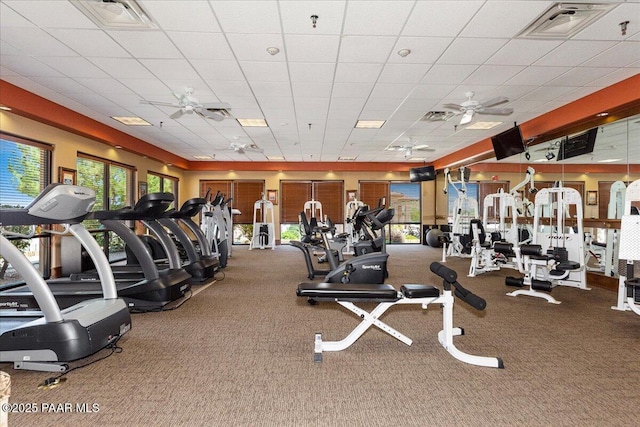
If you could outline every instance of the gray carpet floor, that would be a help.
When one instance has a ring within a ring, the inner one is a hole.
[[[437,333],[442,327],[442,308],[435,304],[423,311],[419,305],[393,306],[382,319],[415,341],[410,347],[374,328],[344,352],[325,353],[323,363],[313,363],[313,338],[318,331],[328,340],[342,339],[360,320],[334,302],[312,306],[294,294],[298,283],[308,281],[301,251],[288,245],[273,250],[252,250],[236,246],[222,278],[173,311],[133,315],[133,328],[119,343],[123,351],[91,365],[69,373],[65,384],[47,391],[36,388],[49,374],[13,370],[10,364],[0,365],[12,377],[11,403],[34,404],[40,413],[10,413],[9,426],[403,426],[637,426],[640,406],[640,317],[632,313],[611,310],[617,294],[598,287],[588,291],[558,286],[552,293],[562,304],[552,305],[539,298],[506,296],[504,277],[515,273],[512,269],[466,278],[470,260],[450,258],[446,265],[458,271],[460,283],[487,300],[487,309],[479,313],[457,300],[454,309],[454,326],[464,327],[465,335],[453,338],[458,348],[471,354],[502,357],[506,369],[473,366],[454,359],[438,342]],[[428,270],[431,262],[442,258],[438,248],[389,245],[389,282],[397,287],[404,283],[424,283],[442,287],[441,280]],[[94,412],[77,412],[76,404],[86,403]],[[62,412],[41,412],[53,408]]]

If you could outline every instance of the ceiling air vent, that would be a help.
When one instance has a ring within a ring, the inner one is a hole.
[[[148,15],[135,0],[71,0],[74,5],[97,25],[102,28],[111,29],[156,29],[157,27],[152,21]]]
[[[446,121],[453,117],[455,113],[448,111],[429,111],[419,120],[423,121],[427,121],[431,122],[440,121]]]
[[[594,21],[602,16],[615,6],[615,4],[583,3],[555,3],[541,15],[532,23],[520,33],[516,36],[522,38],[547,39],[568,39],[582,30]]]

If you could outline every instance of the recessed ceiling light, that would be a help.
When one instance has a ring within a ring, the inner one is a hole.
[[[379,129],[383,126],[386,121],[384,120],[358,120],[355,126],[355,128],[374,129]]]
[[[503,123],[504,122],[476,122],[466,127],[465,129],[478,130],[485,130],[490,129],[499,125]]]
[[[117,149],[122,149],[122,146],[120,145],[115,145],[114,147]]]
[[[10,111],[13,110],[9,107],[1,105],[0,108],[0,110],[6,111]]]
[[[607,112],[603,112],[599,113],[595,116],[600,117],[605,117],[609,115],[609,113]]]
[[[246,127],[268,127],[268,125],[265,119],[243,119],[240,118],[236,119],[241,126]]]
[[[266,156],[268,160],[279,161],[283,161],[285,160],[283,156]]]
[[[119,122],[128,126],[151,126],[151,123],[150,123],[139,117],[131,116],[112,116],[111,118]]]
[[[266,49],[269,54],[273,56],[279,53],[280,51],[280,49],[276,47],[269,47]]]

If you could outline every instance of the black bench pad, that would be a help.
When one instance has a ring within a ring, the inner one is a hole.
[[[417,298],[438,297],[440,296],[440,292],[438,288],[430,285],[414,284],[406,284],[401,286],[401,291],[405,297],[410,298]]]
[[[299,296],[317,299],[330,299],[349,300],[372,301],[396,301],[400,299],[396,290],[391,284],[357,284],[351,283],[347,284],[337,283],[302,283],[298,285],[296,293]]]

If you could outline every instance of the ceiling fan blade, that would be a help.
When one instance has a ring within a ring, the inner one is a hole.
[[[175,92],[172,92],[172,94],[179,102],[183,102],[185,95],[183,94],[179,94]]]
[[[180,105],[176,103],[160,102],[145,100],[140,100],[140,103],[145,104],[159,106],[176,107],[180,107]]]
[[[466,109],[461,105],[452,103],[446,103],[448,104],[443,104],[442,107],[445,108],[463,111]]]
[[[205,118],[208,118],[217,121],[223,121],[225,117],[224,116],[224,115],[216,111],[210,111],[206,109],[202,108],[196,108],[196,113]]]
[[[485,108],[477,110],[478,113],[483,114],[504,115],[509,115],[513,113],[513,109],[511,108]]]
[[[219,102],[217,103],[207,103],[201,104],[202,108],[207,109],[211,109],[215,110],[220,109],[225,109],[230,110],[232,106],[228,103],[223,102]]]
[[[171,119],[176,119],[181,117],[184,113],[182,109],[180,109],[178,110],[172,114],[170,116]]]
[[[484,102],[479,103],[483,107],[490,107],[502,104],[510,101],[509,100],[508,98],[503,96],[499,96],[491,99]]]
[[[475,111],[470,109],[466,111],[461,119],[459,124],[462,125],[466,124],[470,122],[471,122],[474,112]]]
[[[420,151],[424,151],[431,152],[435,151],[435,148],[432,148],[427,145],[418,145],[412,148],[415,150]]]

